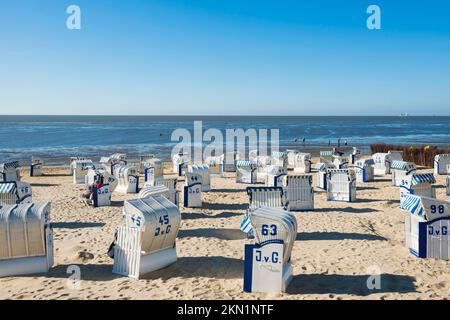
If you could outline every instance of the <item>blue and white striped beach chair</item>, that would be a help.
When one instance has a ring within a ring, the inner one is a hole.
[[[11,162],[7,162],[0,164],[0,181],[10,182],[15,181],[20,181],[19,162],[17,161],[9,161]]]
[[[0,182],[0,205],[11,205],[28,203],[32,203],[32,189],[30,183],[13,181],[11,182]]]
[[[431,198],[436,198],[436,194],[435,189],[433,185],[436,181],[433,174],[411,174],[402,179],[400,185],[400,203],[401,205],[407,195],[413,194],[414,195]]]
[[[405,179],[407,175],[415,174],[417,169],[415,163],[409,162],[393,160],[391,164],[392,184],[394,186],[400,186],[403,179]]]
[[[364,159],[356,161],[355,167],[355,171],[356,177],[357,182],[369,182],[374,181],[374,162],[372,158],[368,159]]]

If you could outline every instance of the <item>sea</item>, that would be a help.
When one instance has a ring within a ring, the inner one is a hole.
[[[416,117],[412,116],[400,117],[337,117],[291,116],[287,117],[261,116],[0,116],[0,162],[14,160],[29,162],[32,155],[44,158],[47,164],[67,164],[71,156],[85,156],[93,159],[119,152],[126,153],[129,159],[137,159],[138,155],[152,153],[163,159],[169,159],[171,150],[179,141],[172,141],[172,135],[176,129],[186,129],[193,135],[194,121],[201,121],[202,130],[217,129],[225,135],[227,129],[247,129],[268,130],[270,139],[272,129],[278,129],[280,149],[292,148],[315,152],[321,149],[326,150],[339,144],[359,147],[364,152],[368,152],[372,143],[383,143],[409,145],[430,145],[444,147],[450,147],[450,116]],[[204,141],[203,146],[207,145],[210,141]]]

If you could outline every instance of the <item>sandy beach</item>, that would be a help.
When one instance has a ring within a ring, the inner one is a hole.
[[[22,180],[32,183],[34,202],[51,201],[51,219],[54,230],[55,254],[55,265],[48,274],[4,278],[0,279],[0,299],[449,299],[450,295],[449,261],[414,258],[404,245],[404,213],[399,207],[399,189],[390,185],[390,176],[377,177],[374,183],[358,184],[356,203],[326,202],[324,190],[315,189],[315,212],[295,212],[299,227],[297,239],[292,252],[294,278],[285,294],[251,294],[243,292],[243,264],[244,244],[251,241],[238,229],[249,200],[245,192],[246,185],[235,183],[234,174],[224,177],[212,177],[212,192],[203,193],[203,207],[199,209],[186,209],[181,207],[183,221],[178,235],[177,246],[178,261],[169,267],[146,275],[140,280],[123,277],[112,273],[112,260],[105,254],[113,238],[115,227],[122,223],[122,206],[125,199],[137,198],[135,194],[126,195],[112,194],[112,207],[88,208],[77,199],[84,186],[73,184],[68,168],[58,167],[44,167],[44,177],[29,177],[28,172],[22,169]],[[72,290],[67,284],[69,276],[67,270],[72,264],[81,268],[81,288]],[[381,290],[369,290],[365,284],[374,267],[381,271]],[[437,198],[445,199],[444,175],[437,178]],[[431,173],[432,169],[418,168],[421,173]],[[167,174],[171,170],[166,166]]]

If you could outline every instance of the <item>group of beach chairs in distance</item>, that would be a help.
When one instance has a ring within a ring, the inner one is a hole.
[[[71,171],[74,183],[92,187],[93,196],[91,205],[95,207],[110,205],[112,192],[135,193],[137,198],[123,202],[123,223],[117,227],[113,242],[107,254],[114,259],[112,272],[135,278],[169,265],[177,261],[176,246],[177,234],[181,224],[180,204],[187,208],[197,208],[202,206],[202,193],[211,191],[211,174],[236,173],[236,182],[254,184],[264,182],[264,186],[254,185],[246,188],[249,199],[248,209],[240,227],[252,242],[244,248],[244,292],[274,292],[285,291],[292,277],[291,253],[298,231],[297,221],[293,211],[314,211],[314,199],[313,170],[316,171],[316,187],[326,190],[327,201],[356,201],[356,181],[363,183],[373,181],[376,176],[391,174],[392,184],[400,189],[400,207],[406,211],[405,222],[405,242],[411,253],[420,258],[450,259],[450,203],[436,198],[433,174],[419,174],[415,164],[403,161],[401,153],[393,151],[383,154],[375,154],[370,158],[361,160],[359,151],[353,147],[320,152],[320,163],[312,165],[310,154],[292,150],[274,153],[270,156],[259,155],[257,151],[251,151],[247,160],[237,153],[207,158],[203,164],[192,164],[188,155],[184,153],[173,155],[172,166],[175,177],[164,177],[164,163],[153,155],[142,156],[137,165],[128,163],[124,154],[116,154],[101,159],[98,166],[89,159],[79,157],[71,159]],[[53,266],[53,234],[50,222],[50,203],[32,203],[31,185],[21,182],[17,162],[0,164],[0,276],[7,276],[46,272]],[[450,155],[440,155],[436,157],[434,174],[447,175],[447,195],[449,195]],[[37,168],[30,168],[30,175],[42,174],[42,160],[36,158],[32,163]],[[180,202],[177,184],[179,175],[184,177]],[[139,190],[139,173],[144,175],[145,185]],[[231,165],[224,160],[228,157],[232,159]]]

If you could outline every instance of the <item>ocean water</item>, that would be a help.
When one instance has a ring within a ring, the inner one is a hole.
[[[227,129],[279,129],[280,149],[289,147],[312,150],[328,146],[329,142],[334,146],[339,138],[342,145],[346,140],[349,145],[358,147],[367,152],[371,143],[381,143],[450,146],[450,117],[289,117],[177,116],[0,116],[0,161],[13,160],[29,161],[32,155],[44,157],[50,163],[67,164],[69,156],[86,156],[95,158],[117,152],[126,152],[131,159],[136,158],[139,154],[154,153],[165,159],[170,156],[170,151],[177,141],[171,141],[171,133],[178,128],[185,128],[192,132],[195,120],[202,121],[203,130],[215,127],[223,132]],[[301,142],[305,137],[305,143]]]

